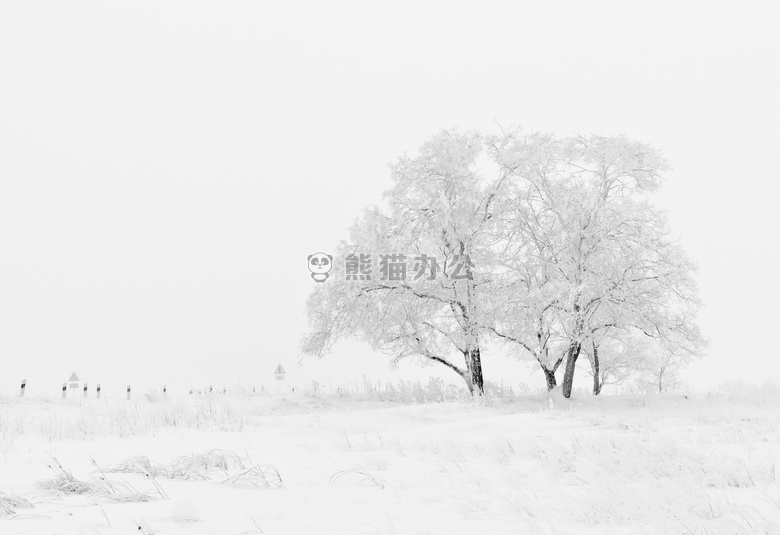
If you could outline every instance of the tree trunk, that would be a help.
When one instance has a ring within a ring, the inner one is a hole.
[[[563,360],[563,356],[557,359],[552,369],[549,369],[537,355],[537,360],[545,376],[546,384],[548,392],[554,389],[557,385],[557,380],[555,374]]]
[[[601,391],[602,385],[600,378],[600,369],[599,365],[598,348],[594,342],[592,347],[593,351],[593,392],[594,395],[599,395]]]
[[[484,394],[484,381],[481,364],[481,356],[479,347],[464,352],[468,373],[468,380],[470,393],[477,393],[480,395]]]
[[[554,389],[557,385],[557,381],[555,375],[555,371],[547,369],[546,367],[542,365],[542,369],[544,373],[546,381],[546,384],[548,392]]]
[[[571,394],[576,363],[576,361],[580,353],[581,347],[581,342],[572,342],[567,351],[566,362],[562,388],[564,397],[569,399]]]

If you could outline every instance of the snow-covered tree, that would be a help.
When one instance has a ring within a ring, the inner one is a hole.
[[[656,351],[652,339],[635,330],[629,329],[607,329],[595,334],[583,345],[583,351],[587,357],[590,364],[589,372],[593,380],[593,387],[592,391],[594,395],[600,394],[603,387],[609,385],[618,385],[638,377],[643,374]]]
[[[517,253],[509,258],[515,267],[518,294],[525,296],[525,303],[547,328],[539,340],[562,338],[567,341],[564,357],[556,356],[547,366],[565,362],[563,394],[570,397],[577,360],[585,343],[591,343],[607,330],[633,328],[652,336],[668,337],[671,332],[682,334],[693,346],[699,343],[698,333],[690,321],[684,325],[668,313],[672,302],[690,317],[697,307],[692,265],[671,237],[663,214],[649,204],[648,194],[656,189],[667,166],[660,154],[651,147],[619,137],[609,138],[594,136],[559,139],[549,136],[514,134],[497,149],[499,164],[510,174],[511,182],[501,215],[506,227],[504,234]],[[591,354],[597,367],[598,350]],[[522,275],[524,264],[531,275]]]
[[[413,277],[392,277],[389,272],[375,272],[371,279],[340,281],[318,288],[310,298],[308,306],[312,331],[304,338],[303,353],[321,355],[338,339],[351,336],[363,339],[397,359],[414,356],[444,365],[459,374],[472,392],[482,393],[484,386],[482,367],[483,306],[486,290],[491,284],[489,233],[495,200],[500,197],[506,173],[487,179],[480,171],[480,157],[484,155],[482,135],[444,131],[425,143],[416,157],[403,156],[392,167],[393,187],[385,194],[387,209],[369,210],[351,230],[351,244],[343,244],[336,257],[343,261],[350,255],[376,258],[393,255],[397,261],[396,267],[415,272]],[[456,357],[463,359],[459,365]]]
[[[366,210],[336,254],[336,266],[366,257],[375,262],[373,276],[350,281],[337,272],[334,280],[317,288],[308,301],[311,330],[303,340],[303,353],[323,355],[337,339],[357,336],[396,359],[414,357],[449,367],[463,378],[471,392],[483,391],[482,352],[487,335],[512,343],[543,368],[548,389],[556,387],[556,371],[564,363],[563,394],[570,397],[577,360],[584,349],[591,363],[596,395],[605,383],[622,379],[632,367],[646,370],[651,358],[637,359],[615,351],[621,341],[640,335],[652,339],[661,354],[674,356],[652,367],[663,377],[670,365],[695,355],[703,343],[694,320],[698,303],[692,264],[671,236],[665,215],[651,205],[648,195],[658,188],[668,164],[654,148],[622,137],[577,136],[565,138],[514,131],[496,136],[444,131],[425,143],[416,157],[402,156],[392,167],[393,187],[385,193],[386,207]]]

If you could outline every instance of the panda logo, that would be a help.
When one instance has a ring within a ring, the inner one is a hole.
[[[324,282],[329,276],[329,272],[332,268],[332,264],[333,256],[319,252],[308,256],[308,267],[311,272],[311,277],[317,282]]]

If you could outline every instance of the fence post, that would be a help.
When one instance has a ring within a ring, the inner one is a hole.
[[[63,383],[62,388],[62,399],[66,399],[67,383]]]
[[[88,385],[86,382],[83,387],[83,398],[86,399],[88,394]]]
[[[26,385],[26,379],[23,379],[21,383],[20,396],[20,397],[24,397]]]
[[[165,385],[163,385],[163,395],[166,396],[167,396],[167,386]]]
[[[127,400],[130,400],[131,398],[131,387],[129,384],[127,387]]]
[[[96,391],[96,395],[97,399],[100,399],[101,397],[101,385],[99,384],[97,384]]]

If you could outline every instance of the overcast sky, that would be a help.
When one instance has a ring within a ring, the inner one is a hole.
[[[300,380],[340,381],[384,373],[386,359],[349,344],[327,361],[298,363],[298,341],[305,327],[304,301],[314,284],[305,265],[308,253],[333,249],[363,207],[376,203],[389,184],[387,164],[443,128],[492,130],[514,126],[566,135],[572,133],[624,134],[662,149],[673,167],[659,199],[690,256],[698,262],[703,307],[700,323],[712,342],[707,359],[691,368],[685,378],[704,389],[725,379],[760,381],[780,373],[780,354],[773,339],[778,327],[778,149],[780,145],[780,40],[778,3],[648,2],[497,3],[485,2],[301,3],[287,2],[18,2],[0,5],[0,394],[13,394],[24,377],[38,394],[56,390],[72,371],[118,396],[127,382],[144,391],[163,383],[178,387],[268,383],[280,361]],[[506,383],[544,381],[512,366],[501,372]],[[485,356],[486,378],[499,381],[499,363]]]

